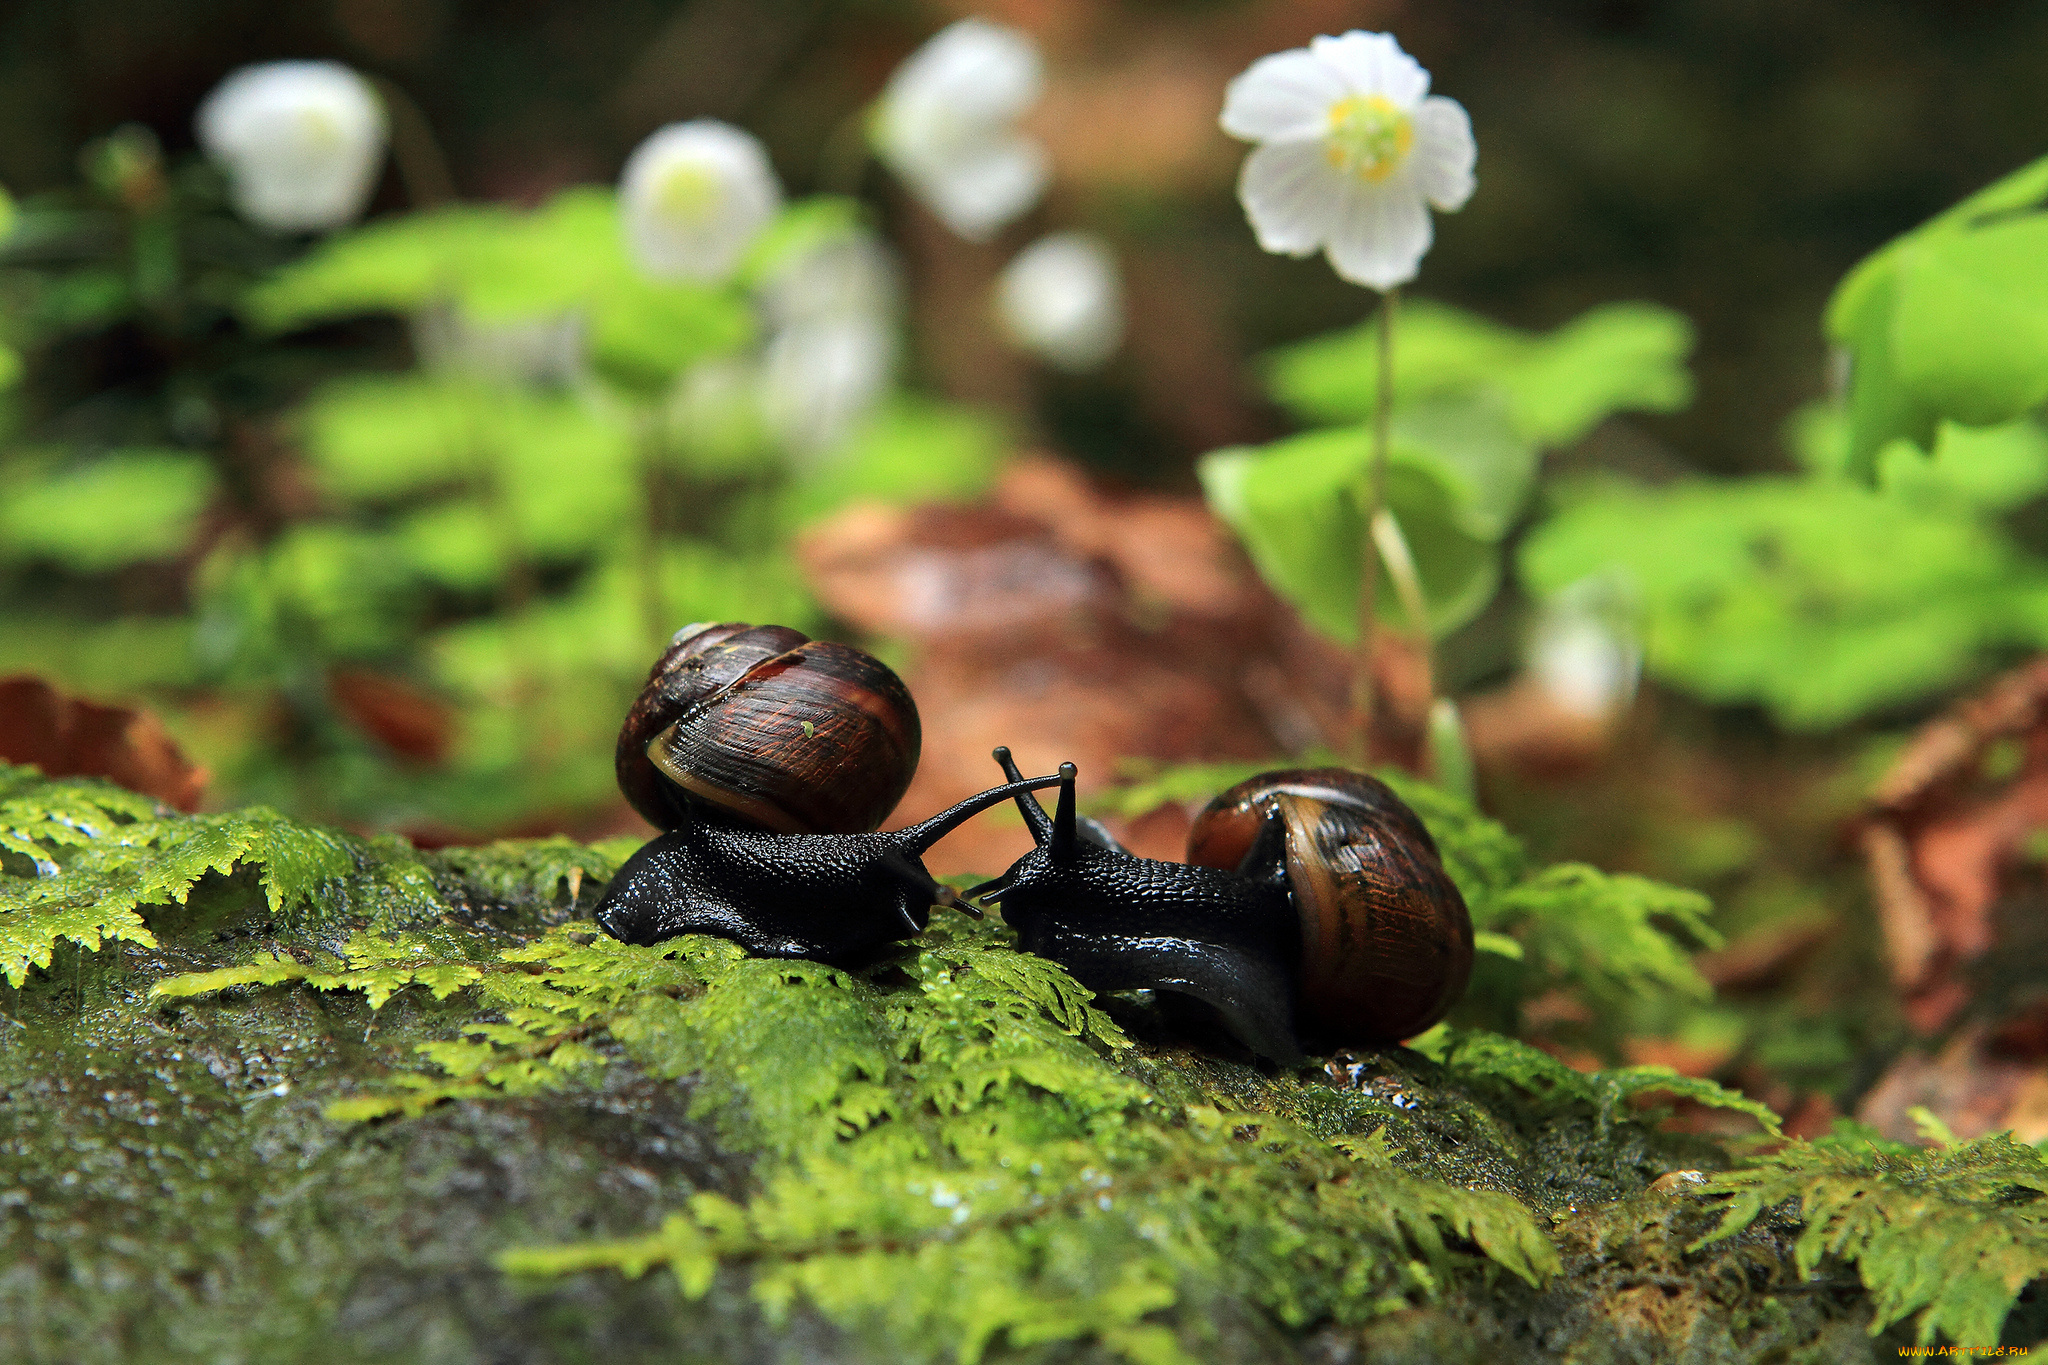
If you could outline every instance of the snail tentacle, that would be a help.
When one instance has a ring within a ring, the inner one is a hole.
[[[1420,1033],[1442,1018],[1463,992],[1471,970],[1472,931],[1465,905],[1421,822],[1388,787],[1367,775],[1336,768],[1264,773],[1219,796],[1195,823],[1185,864],[1140,858],[1075,837],[1072,765],[1063,765],[1058,812],[1031,821],[1037,846],[1002,875],[970,892],[1001,904],[1023,947],[1061,962],[1083,984],[1102,992],[1143,987],[1200,1003],[1250,1051],[1280,1062],[1297,1058],[1301,1038],[1322,1045],[1383,1045]],[[1013,773],[1006,750],[996,760]]]

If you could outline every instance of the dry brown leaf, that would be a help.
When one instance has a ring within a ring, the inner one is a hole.
[[[1923,1033],[1934,1033],[1958,1021],[1971,1001],[1970,971],[1998,948],[1999,908],[2023,893],[2030,840],[2048,824],[2048,659],[2015,670],[1921,729],[1879,784],[1859,834],[1894,975],[1908,1020]]]
[[[87,776],[104,778],[185,811],[196,811],[203,800],[209,773],[186,759],[157,717],[149,711],[99,704],[63,694],[42,679],[27,674],[0,679],[0,757],[15,763],[33,764],[49,777]]]
[[[2048,1139],[2048,1067],[2001,1057],[1989,1045],[1984,1029],[1972,1027],[1961,1031],[1937,1054],[1914,1050],[1897,1060],[1860,1103],[1856,1116],[1896,1142],[1922,1140],[1909,1111],[1922,1106],[1946,1123],[1958,1138],[1967,1139],[2010,1129],[2018,1141],[2033,1143]]]
[[[1169,762],[1264,758],[1327,743],[1340,719],[1349,663],[1340,652],[1315,639],[1257,580],[1231,538],[1196,497],[1108,493],[1071,465],[1034,457],[1018,462],[983,505],[849,509],[811,529],[799,543],[799,562],[826,608],[862,630],[907,640],[916,652],[905,678],[918,702],[925,738],[920,771],[895,818],[907,824],[992,783],[999,775],[989,751],[1001,743],[1034,773],[1075,761],[1084,791],[1100,790],[1118,780],[1118,762],[1135,756]],[[939,845],[927,863],[941,873],[999,870],[1029,846],[1021,820],[992,817],[971,823]],[[1394,731],[1387,750],[1411,757],[1423,710],[1401,642],[1390,638],[1379,668]],[[1186,816],[1170,813],[1135,823],[1124,833],[1147,856],[1181,856]]]
[[[455,716],[453,708],[414,685],[368,669],[343,666],[328,671],[328,692],[337,709],[356,727],[401,757],[428,764],[439,763],[446,755],[454,736]]]

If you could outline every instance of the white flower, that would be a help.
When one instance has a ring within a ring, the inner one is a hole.
[[[774,268],[762,287],[762,306],[772,326],[782,328],[856,318],[895,318],[900,290],[896,267],[886,248],[865,229],[837,231],[805,247]]]
[[[1564,711],[1591,719],[1605,718],[1626,709],[1634,697],[1640,679],[1641,653],[1633,627],[1633,595],[1612,579],[1598,576],[1572,583],[1545,602],[1532,629],[1526,652],[1526,665],[1539,686]]]
[[[245,67],[229,75],[201,105],[194,123],[200,145],[227,168],[233,207],[250,222],[273,231],[325,231],[344,226],[361,215],[374,188],[388,139],[387,114],[366,81],[344,65],[323,61],[284,61]]]
[[[665,126],[645,139],[627,161],[621,176],[621,216],[628,244],[641,266],[655,278],[715,281],[730,276],[747,249],[780,209],[782,192],[764,148],[754,136],[721,121],[705,119]]]
[[[849,320],[837,323],[808,325],[784,331],[771,338],[762,363],[762,399],[764,416],[774,434],[799,457],[824,455],[845,440],[887,389],[893,368],[895,347],[892,330],[873,321]]]
[[[578,374],[584,353],[584,318],[574,311],[543,317],[504,321],[481,321],[450,301],[426,306],[413,316],[411,329],[416,353],[429,369],[507,384],[567,384]]]
[[[1049,179],[1049,160],[1043,145],[1019,132],[1018,122],[1038,99],[1043,85],[1040,56],[1029,37],[1012,29],[972,18],[958,21],[934,36],[894,72],[881,99],[873,129],[878,153],[949,227],[968,240],[984,240],[1035,205]]]
[[[803,252],[779,270],[763,286],[762,305],[772,328],[760,371],[762,411],[770,429],[786,447],[801,456],[817,456],[842,443],[888,389],[896,359],[896,323],[899,288],[895,268],[884,247],[867,232],[838,235]]]
[[[1052,234],[1032,244],[1007,265],[997,282],[997,316],[1013,341],[1061,368],[1077,372],[1097,367],[1112,355],[1121,341],[1124,323],[1119,272],[1107,245],[1092,234],[1071,231]]]
[[[1301,257],[1324,248],[1335,271],[1348,281],[1384,290],[1413,279],[1434,232],[1425,203],[1445,212],[1460,209],[1473,192],[1476,151],[1468,116],[1456,101],[1427,94],[1430,76],[1388,35],[1354,31],[1339,37],[1317,37],[1309,47],[1263,57],[1229,84],[1220,123],[1230,135],[1261,144],[1246,158],[1238,191],[1262,248]]]

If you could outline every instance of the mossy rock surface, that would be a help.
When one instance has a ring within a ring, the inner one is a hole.
[[[714,939],[636,950],[592,934],[585,918],[620,850],[542,843],[436,854],[324,835],[349,855],[286,896],[250,862],[195,874],[182,899],[136,909],[146,932],[87,951],[68,938],[0,995],[0,1196],[7,1242],[0,1278],[0,1358],[25,1361],[1126,1360],[1849,1360],[1895,1356],[1900,1331],[1872,1337],[1873,1299],[1852,1265],[1798,1261],[1798,1201],[1780,1201],[1715,1241],[1728,1195],[1679,1172],[1727,1167],[1721,1146],[1659,1129],[1655,1076],[1581,1077],[1506,1039],[1467,1034],[1430,1057],[1400,1048],[1280,1073],[1179,1042],[1142,1002],[1095,1002],[1054,968],[1012,951],[999,925],[944,920],[902,955],[860,973],[746,959]],[[8,852],[0,915],[31,915],[22,888],[50,879]]]

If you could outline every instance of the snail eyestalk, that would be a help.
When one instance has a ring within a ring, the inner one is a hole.
[[[1062,804],[1029,854],[972,893],[999,899],[1023,949],[1050,958],[1098,993],[1145,988],[1206,1013],[1251,1053],[1282,1063],[1298,1059],[1301,1046],[1380,1046],[1414,1036],[1437,1022],[1457,1002],[1469,978],[1473,945],[1469,914],[1424,825],[1387,786],[1364,774],[1334,767],[1264,773],[1217,797],[1195,822],[1184,864],[1140,858],[1079,835],[1071,801],[1072,766],[1062,765]]]

